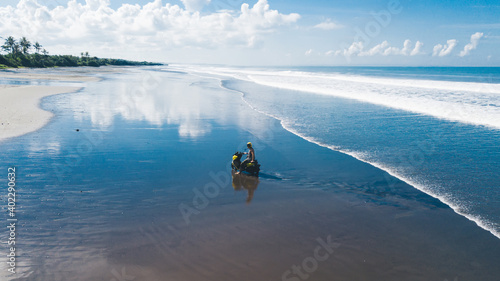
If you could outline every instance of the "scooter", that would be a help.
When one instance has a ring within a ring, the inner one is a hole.
[[[260,163],[259,165],[256,159],[253,163],[250,162],[245,165],[245,167],[240,167],[242,163],[241,159],[244,154],[243,152],[236,152],[233,156],[231,166],[233,170],[237,171],[239,170],[253,176],[258,176],[260,171]]]

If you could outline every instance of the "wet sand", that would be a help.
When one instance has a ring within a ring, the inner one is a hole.
[[[100,80],[98,77],[92,76],[87,72],[85,76],[84,74],[75,68],[65,68],[59,69],[56,68],[52,69],[48,69],[45,71],[49,73],[42,73],[41,71],[33,72],[29,69],[14,69],[4,70],[0,71],[0,78],[17,79],[25,79],[48,80],[55,81],[78,82],[95,82]],[[109,69],[103,71],[96,68],[93,71],[94,73],[99,72],[109,71]]]
[[[435,199],[392,177],[383,171],[346,155],[312,144],[284,130],[277,121],[250,109],[237,94],[220,89],[218,81],[176,73],[160,73],[158,88],[151,87],[142,103],[132,99],[119,99],[144,78],[140,75],[106,80],[83,90],[78,96],[48,97],[47,102],[57,101],[63,104],[78,104],[93,114],[93,109],[110,111],[119,106],[112,129],[104,130],[75,162],[67,162],[66,150],[85,148],[85,138],[100,128],[87,117],[73,118],[70,106],[56,114],[63,116],[34,134],[40,144],[54,135],[59,138],[58,149],[38,149],[34,155],[21,150],[32,140],[24,137],[8,142],[11,152],[3,150],[1,156],[21,167],[18,177],[24,181],[22,192],[23,209],[19,211],[23,224],[19,231],[20,275],[8,277],[14,280],[245,280],[426,280],[497,280],[500,275],[500,240]],[[247,176],[236,178],[228,169],[230,156],[249,140],[253,141],[262,170],[258,181]],[[52,169],[53,162],[67,165],[68,171],[58,180]],[[169,121],[162,125],[146,122],[147,117]],[[83,127],[79,135],[65,128]]]
[[[247,188],[237,189],[232,185],[234,174],[219,175],[222,186],[220,194],[212,199],[207,196],[209,205],[189,217],[189,224],[184,220],[174,206],[162,208],[165,216],[154,215],[152,211],[141,211],[137,216],[150,219],[135,225],[134,229],[119,228],[109,233],[106,244],[111,248],[108,268],[123,268],[128,275],[147,280],[392,280],[496,280],[500,273],[495,264],[499,262],[500,240],[433,198],[396,179],[388,179],[385,173],[353,158],[322,148],[318,148],[286,132],[276,129],[272,143],[259,151],[261,162],[272,166],[278,164],[270,159],[285,159],[284,166],[290,166],[297,159],[317,172],[297,172],[297,177],[309,179],[302,182],[296,179],[273,180],[266,176],[265,171],[256,187],[247,176]],[[179,201],[194,207],[195,193]],[[319,169],[329,162],[334,162],[327,171]],[[217,145],[214,153],[223,153]],[[192,187],[186,177],[186,189]],[[214,139],[210,143],[222,142],[222,139]],[[331,246],[328,250],[320,240]],[[306,169],[295,164],[294,169]],[[251,204],[247,203],[251,192]],[[314,253],[319,246],[317,258]],[[124,224],[128,219],[119,220]]]
[[[80,87],[48,86],[24,86],[0,85],[0,141],[19,136],[38,130],[47,124],[54,115],[39,108],[41,99],[48,96],[66,93],[73,93],[83,89]],[[31,81],[90,82],[96,82],[102,79],[93,74],[100,73],[119,72],[114,68],[93,68],[91,72],[79,70],[78,68],[55,68],[42,70],[38,69],[10,69],[0,71],[0,78],[5,78],[10,80]]]

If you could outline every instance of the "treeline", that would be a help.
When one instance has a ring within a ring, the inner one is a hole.
[[[0,68],[32,67],[36,68],[55,67],[66,67],[89,66],[98,67],[108,65],[125,66],[148,65],[163,65],[158,63],[130,61],[119,59],[109,59],[105,58],[91,57],[88,52],[81,53],[81,56],[63,55],[51,55],[36,41],[33,45],[27,38],[23,37],[17,41],[11,36],[5,39],[5,43],[0,47],[6,54],[4,55],[0,54]],[[29,52],[34,49],[34,53]]]

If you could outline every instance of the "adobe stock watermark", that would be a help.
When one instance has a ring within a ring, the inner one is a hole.
[[[122,267],[120,272],[118,272],[114,267],[111,271],[111,274],[115,277],[111,279],[109,280],[111,281],[130,281],[135,280],[136,277],[131,275],[128,275],[126,272],[126,267]]]
[[[219,196],[221,189],[230,186],[231,180],[229,175],[231,172],[231,164],[232,160],[230,158],[225,166],[226,169],[217,173],[210,171],[208,174],[212,180],[201,188],[196,187],[192,189],[194,195],[191,203],[179,203],[178,208],[187,226],[191,223],[191,216],[200,214],[202,210],[206,209],[210,203],[210,199],[213,199]],[[246,147],[247,142],[241,142],[237,147],[239,151],[243,151]],[[253,143],[255,147],[259,147],[259,143],[263,146],[266,145],[258,140]],[[274,133],[270,132],[268,137],[274,138]]]
[[[95,147],[101,143],[102,143],[104,136],[103,132],[99,131],[92,131],[91,133],[83,132],[84,138],[77,143],[76,147],[69,149],[64,157],[64,163],[53,163],[52,166],[55,174],[59,182],[63,181],[64,176],[72,173],[73,169],[79,165],[82,161],[83,157],[87,156],[94,151]]]
[[[334,249],[337,249],[342,244],[332,241],[331,235],[328,235],[326,241],[321,238],[316,239],[319,245],[313,250],[313,255],[305,258],[299,265],[292,265],[290,269],[287,270],[282,274],[281,279],[283,281],[298,281],[305,280],[309,279],[312,275],[319,267],[320,263],[326,261],[334,253]]]
[[[457,104],[453,104],[447,110],[447,114],[450,118],[445,119],[446,122],[451,122],[451,126],[446,128],[442,127],[438,127],[434,130],[426,134],[427,138],[413,141],[408,144],[408,147],[414,149],[409,149],[407,153],[398,155],[399,162],[398,166],[407,167],[412,167],[416,168],[424,166],[424,165],[428,158],[439,152],[437,146],[438,144],[443,142],[443,138],[452,131],[459,127],[464,125],[463,123],[456,121],[446,121],[447,120],[455,120],[457,116],[463,116],[465,111],[463,105]],[[391,176],[385,175],[386,182],[391,189],[398,181]]]
[[[220,190],[225,187],[229,186],[230,180],[228,173],[229,172],[221,171],[216,174],[212,171],[208,173],[212,180],[212,181],[206,184],[201,190],[197,187],[193,188],[194,196],[192,200],[192,204],[180,203],[178,208],[183,218],[187,225],[189,225],[191,221],[191,216],[200,214],[202,210],[206,208],[209,205],[210,201],[209,199],[214,199],[220,194]]]
[[[84,137],[79,141],[75,147],[71,147],[67,150],[65,155],[63,156],[64,160],[63,162],[53,163],[52,166],[55,174],[59,182],[63,181],[64,176],[72,173],[74,168],[81,164],[83,158],[89,156],[104,139],[104,131],[81,131]],[[116,105],[115,108],[119,109],[123,112],[128,112],[132,111],[131,104],[142,102],[147,96],[147,92],[155,89],[160,86],[161,79],[157,74],[149,70],[142,78],[140,83],[129,89],[129,93],[124,100],[120,100],[121,102]],[[112,124],[108,131],[114,131],[114,125]]]
[[[388,27],[391,23],[394,15],[400,14],[404,10],[399,0],[390,0],[387,4],[386,9],[381,10],[377,12],[373,11],[370,12],[371,18],[364,26],[363,28],[356,27],[354,28],[355,34],[353,42],[356,43],[361,44],[364,46],[370,44],[371,40],[376,37],[381,33],[383,29]],[[349,50],[354,44],[348,44],[344,42],[340,46],[342,50]],[[350,62],[350,55],[345,55],[346,59]]]
[[[9,231],[8,239],[7,243],[8,247],[8,252],[7,256],[8,258],[7,263],[9,267],[8,272],[12,273],[16,273],[16,260],[17,256],[16,249],[16,227],[18,223],[16,216],[16,178],[16,167],[9,167],[7,171],[7,175],[8,183],[7,188],[8,192],[7,203],[7,209],[9,218],[7,220],[7,228]]]
[[[216,11],[225,10],[237,10],[241,9],[241,6],[247,1],[241,0],[212,0],[209,5],[209,7]]]
[[[64,5],[63,1],[59,0],[39,0],[37,1],[39,5],[47,7],[50,10],[52,10],[59,6],[64,6]]]
[[[443,143],[446,143],[451,132],[460,131],[462,126],[479,126],[481,125],[468,124],[459,120],[466,120],[470,112],[465,105],[456,103],[451,103],[447,108],[443,109],[444,117],[440,118],[443,125],[439,126],[433,126],[432,129],[427,131],[424,138],[417,139],[408,143],[405,152],[397,156],[397,167],[410,167],[414,169],[417,169],[425,166],[427,161],[436,155],[443,152],[441,149]],[[497,91],[494,86],[495,85],[491,75],[486,76],[481,76],[479,79],[479,91],[486,93],[494,93]],[[398,181],[395,177],[385,174],[385,179],[389,188],[392,190]]]
[[[375,12],[370,12],[373,19],[367,23],[366,23],[364,28],[362,30],[358,27],[355,28],[356,35],[355,35],[354,40],[356,43],[360,41],[368,45],[373,37],[374,38],[378,36],[382,30],[382,28],[386,28],[390,24],[392,20],[392,16],[401,13],[403,9],[399,0],[390,0],[387,5],[386,9]]]

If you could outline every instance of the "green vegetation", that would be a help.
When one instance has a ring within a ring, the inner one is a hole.
[[[119,59],[110,59],[94,57],[89,56],[89,52],[81,53],[81,57],[69,55],[50,55],[37,41],[33,44],[25,37],[23,37],[17,41],[10,35],[5,41],[1,48],[6,54],[4,55],[0,54],[0,69],[4,68],[31,67],[37,68],[56,67],[66,67],[89,66],[98,67],[108,65],[125,66],[148,65],[163,65],[159,63],[143,62],[130,61]],[[33,53],[29,53],[32,48],[36,51]]]

